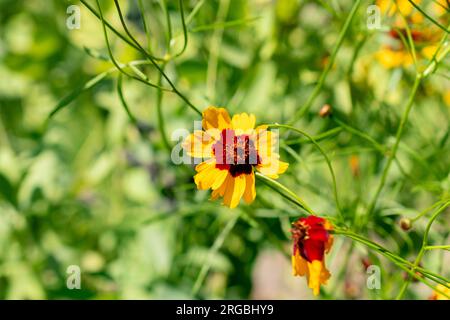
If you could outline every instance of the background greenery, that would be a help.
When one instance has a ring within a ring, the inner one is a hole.
[[[112,72],[88,90],[80,90],[87,81],[113,67],[108,57],[101,22],[78,1],[0,0],[0,299],[81,298],[85,299],[200,298],[281,298],[294,299],[311,297],[304,280],[290,276],[290,222],[304,213],[258,181],[256,202],[230,210],[208,199],[210,193],[195,190],[193,166],[173,164],[162,134],[157,110],[160,105],[168,138],[178,127],[193,131],[193,121],[201,119],[175,93],[163,93],[157,90],[124,76],[122,93],[137,123],[130,121],[117,93],[117,71]],[[348,131],[342,123],[368,134],[383,147],[392,148],[399,122],[414,81],[414,68],[386,69],[373,57],[385,41],[390,19],[383,16],[381,30],[366,29],[366,8],[372,1],[362,1],[318,97],[296,126],[319,138],[320,144],[332,161],[345,223],[365,236],[380,243],[407,260],[413,261],[421,245],[427,217],[417,220],[409,233],[400,229],[397,222],[401,216],[412,217],[438,201],[450,197],[450,101],[449,60],[445,60],[436,73],[422,81],[394,162],[369,224],[361,227],[359,217],[365,214],[379,182],[387,156],[366,139]],[[288,123],[310,95],[328,61],[354,1],[247,0],[183,1],[188,31],[187,49],[165,65],[166,74],[200,111],[209,105],[226,106],[231,113],[247,112],[256,114],[258,123]],[[327,260],[333,275],[328,285],[323,287],[322,298],[395,298],[406,275],[388,260],[349,239],[336,235],[335,245]],[[291,132],[281,141],[282,158],[292,164],[279,181],[301,196],[317,213],[333,217],[337,215],[330,176],[321,154],[306,140]],[[160,58],[168,55],[166,8],[171,21],[172,38],[169,54],[181,51],[184,42],[178,1],[143,1],[149,37],[145,33],[136,0],[120,2],[130,28],[140,43]],[[448,251],[433,250],[426,253],[421,265],[445,277],[450,276]],[[124,63],[146,57],[109,32],[112,49],[117,60]],[[449,237],[449,211],[436,220],[429,235],[429,244],[445,245]],[[363,260],[382,266],[382,289],[367,290]],[[66,289],[67,266],[80,265],[82,272],[82,290]],[[81,7],[81,29],[72,31],[66,27],[67,7],[73,3]],[[113,1],[101,1],[105,18],[124,35]],[[411,284],[404,297],[426,299],[432,291],[420,282]],[[144,65],[141,69],[154,84],[161,77],[154,67]],[[325,102],[333,107],[333,118],[320,118],[318,112]],[[65,96],[69,103],[49,119],[50,113]],[[95,9],[95,1],[87,1]]]

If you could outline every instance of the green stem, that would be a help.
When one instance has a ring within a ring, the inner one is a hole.
[[[313,91],[304,105],[297,111],[292,120],[289,124],[293,124],[305,114],[310,108],[319,94],[330,71],[336,59],[336,57],[341,47],[347,33],[351,25],[351,23],[361,3],[361,0],[356,0],[352,8],[350,13],[345,22],[343,28],[340,33],[336,44],[331,55],[328,63],[321,75],[318,82]]]
[[[217,73],[220,50],[224,29],[216,29],[213,34],[211,40],[210,44],[209,59],[208,59],[206,87],[207,96],[211,101],[215,101],[216,87]],[[224,22],[228,13],[229,8],[230,0],[220,0],[219,5],[216,21],[220,23]]]
[[[135,125],[137,122],[137,121],[133,114],[132,114],[124,96],[123,91],[122,74],[120,73],[118,77],[117,84],[117,90],[120,101],[126,112],[132,123],[133,122]],[[158,91],[161,92],[163,91]]]
[[[163,12],[166,19],[166,28],[167,26],[166,40],[167,54],[170,55],[170,48],[172,37],[172,28],[170,16],[168,9],[167,11],[167,6],[165,1],[163,0],[159,0],[158,2]]]
[[[374,139],[369,135],[361,131],[346,124],[337,118],[333,116],[332,119],[342,128],[350,133],[360,137],[366,140],[372,144],[379,152],[383,154],[386,152],[386,148],[380,144]]]
[[[414,267],[414,265],[408,261],[394,254],[380,245],[353,232],[346,230],[335,228],[334,233],[342,235],[352,239],[374,250],[384,256],[389,260],[406,272],[411,276],[420,281],[426,285],[434,290],[436,290],[434,286],[420,276],[409,269]],[[450,288],[448,283],[450,280],[438,275],[423,268],[417,267],[416,270],[420,272],[423,276],[431,280],[441,284],[445,287]],[[438,290],[442,294],[447,295],[443,292]]]
[[[142,0],[138,0],[138,5],[141,16],[143,26],[145,34],[146,34],[147,44],[148,51],[151,55],[152,50],[151,45],[151,38],[148,26],[145,15],[145,8],[142,2]]]
[[[431,61],[430,65],[427,67],[423,73],[425,77],[434,72],[437,68],[439,64],[443,59],[450,51],[450,45],[447,45],[447,46],[441,54],[439,59],[435,58],[437,57],[437,54],[440,50],[441,46],[437,49],[435,54]]]
[[[426,245],[425,250],[433,250],[437,249],[450,250],[450,245],[437,245],[433,246],[427,246]]]
[[[416,221],[425,215],[430,211],[434,209],[447,201],[448,200],[440,200],[429,207],[420,212],[417,216],[411,219],[411,222],[415,222]]]
[[[275,124],[269,124],[268,127],[277,128],[282,128],[297,132],[298,133],[304,136],[317,148],[324,158],[327,164],[332,179],[333,191],[334,196],[336,204],[338,210],[342,217],[342,210],[340,204],[337,190],[337,186],[335,174],[333,168],[329,159],[327,155],[320,146],[314,139],[314,138],[305,132],[289,125]]]
[[[99,0],[96,0],[99,12],[99,16],[102,23],[103,31],[104,36],[108,51],[109,56],[112,62],[117,69],[122,73],[128,76],[128,77],[132,78],[152,87],[157,88],[163,90],[169,90],[169,89],[161,87],[150,82],[145,79],[138,77],[128,73],[121,68],[120,63],[118,63],[115,59],[111,48],[110,45],[106,28],[105,20],[104,20],[102,11],[99,2]]]
[[[201,0],[197,2],[197,3],[191,12],[186,19],[186,25],[189,25],[193,19],[205,2],[205,0]]]
[[[335,135],[339,134],[343,129],[339,127],[338,127],[331,129],[320,134],[314,136],[313,139],[317,142],[324,140]],[[311,143],[311,140],[308,139],[303,137],[300,137],[300,138],[288,140],[289,141],[285,141],[285,144],[288,145],[300,144]]]
[[[338,125],[339,125],[348,132],[355,135],[360,137],[371,143],[381,154],[385,155],[386,153],[386,148],[380,144],[374,139],[369,135],[359,130],[348,125],[336,118],[333,118]],[[403,168],[403,167],[397,157],[395,157],[394,161],[395,161],[403,175],[411,179],[413,179]]]
[[[366,220],[368,221],[372,214],[377,203],[380,194],[385,184],[389,171],[394,159],[395,159],[399,144],[409,116],[411,110],[414,103],[414,99],[416,94],[419,87],[420,82],[422,78],[421,75],[417,75],[409,98],[398,128],[394,145],[391,151],[386,165],[383,171],[381,179],[371,202],[368,208],[367,212],[367,216]]]
[[[200,32],[205,31],[212,30],[220,28],[224,29],[238,26],[253,22],[261,18],[259,17],[250,17],[252,18],[237,19],[219,23],[215,23],[203,25],[200,25],[190,29],[189,31],[192,33]]]
[[[172,89],[172,91],[176,94],[192,109],[200,115],[202,114],[201,111],[194,106],[176,87],[170,79],[166,74],[156,62],[154,58],[145,50],[133,36],[130,32],[125,22],[118,0],[114,0],[115,5],[122,25],[126,33],[144,55],[149,59],[152,64],[164,78],[168,83]]]
[[[450,31],[439,23],[434,19],[430,16],[422,9],[415,3],[411,0],[407,0],[419,11],[429,20],[438,27],[447,33],[449,33]]]
[[[140,50],[139,49],[133,42],[128,39],[114,28],[111,24],[104,20],[105,25],[121,39],[136,50]],[[99,19],[101,18],[99,13],[95,11],[95,9],[84,0],[80,0],[83,5],[90,11]],[[164,61],[164,59],[163,58],[155,57],[153,56],[154,59],[160,61]]]
[[[234,227],[240,216],[240,213],[233,216],[228,222],[216,239],[213,244],[208,253],[204,263],[202,267],[194,285],[192,289],[192,295],[196,296],[203,282],[206,277],[211,266],[211,262],[213,257],[222,246],[226,238]]]
[[[162,140],[165,147],[169,152],[172,150],[172,147],[167,136],[165,128],[165,123],[163,114],[162,109],[162,104],[163,92],[159,90],[157,91],[156,102],[156,108],[157,112],[158,124],[159,129]],[[160,73],[158,79],[158,84],[161,85],[162,80],[162,76]],[[162,66],[162,69],[164,69],[164,66]]]
[[[400,9],[398,4],[396,0],[395,2],[396,10],[400,15],[404,23],[407,37],[407,41],[405,41],[404,37],[401,30],[399,30],[396,28],[394,29],[398,32],[397,33],[404,43],[405,47],[409,47],[411,52],[411,54],[415,68],[416,68],[417,71],[417,58],[415,46],[412,36],[412,33],[408,22],[406,17],[405,17]]]
[[[291,201],[298,206],[312,215],[316,215],[315,214],[303,200],[299,197],[292,191],[280,183],[256,171],[255,175],[267,185],[284,197]]]
[[[430,219],[426,227],[423,238],[422,242],[422,246],[414,263],[414,265],[411,269],[411,273],[415,273],[416,269],[420,263],[421,260],[425,252],[428,240],[428,235],[432,225],[436,218],[450,205],[450,201],[440,207],[433,215]],[[411,281],[411,279],[409,276],[406,281],[404,283],[396,299],[398,300],[402,299]]]
[[[439,64],[441,60],[443,60],[450,50],[450,46],[447,42],[448,34],[447,32],[441,39],[440,43],[439,43],[438,47],[434,53],[430,62],[428,66],[423,73],[424,77],[426,77],[430,74],[434,73],[438,67]],[[447,46],[442,54],[440,54],[440,51],[444,45],[448,45]],[[450,28],[450,25],[446,28]]]
[[[188,41],[188,35],[186,23],[184,14],[183,1],[184,0],[179,0],[179,4],[181,20],[182,24],[183,31],[183,35],[184,41],[183,46],[180,52],[175,55],[175,57],[178,57],[184,53],[187,47]]]
[[[116,67],[112,67],[106,71],[99,74],[92,78],[84,84],[73,91],[67,95],[61,100],[57,104],[49,115],[46,122],[75,99],[82,93],[87,90],[93,87],[109,75],[115,72],[120,72]],[[132,66],[143,65],[149,64],[149,61],[145,60],[135,60],[125,64],[120,64],[121,68],[132,67]]]

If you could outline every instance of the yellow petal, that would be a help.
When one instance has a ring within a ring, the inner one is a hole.
[[[245,190],[246,181],[245,180],[245,175],[240,175],[236,177],[229,175],[226,180],[226,184],[223,203],[227,206],[231,208],[235,208],[239,203]]]
[[[212,107],[208,107],[202,114],[203,119],[202,121],[202,125],[205,130],[216,129],[222,130],[227,128],[231,128],[231,122],[230,117],[226,109],[222,108]]]
[[[228,171],[226,177],[221,186],[216,189],[213,190],[211,197],[212,200],[215,200],[220,197],[223,197],[227,188],[228,180],[233,177],[228,173]]]
[[[285,172],[287,169],[289,165],[289,163],[281,161],[278,161],[278,169],[277,174],[281,174]]]
[[[306,260],[302,258],[297,249],[296,252],[294,256],[292,256],[292,261],[293,275],[296,276],[305,276],[308,272],[308,266]]]
[[[201,166],[201,171],[200,171],[194,176],[194,180],[196,184],[198,189],[202,190],[206,190],[210,188],[215,181],[218,172],[216,171],[220,171],[219,169],[215,168],[215,162],[211,162],[203,166]],[[197,166],[198,168],[201,164]]]
[[[424,16],[419,12],[415,12],[411,14],[411,20],[413,24],[418,24],[423,23],[424,20]]]
[[[329,220],[325,219],[324,226],[325,229],[328,230],[333,230],[333,227]]]
[[[407,16],[411,14],[414,8],[414,6],[407,0],[397,0],[397,2],[398,10],[405,16]],[[418,4],[420,3],[420,0],[415,0],[415,3]]]
[[[182,145],[183,149],[187,152],[189,156],[197,158],[208,158],[213,156],[212,147],[215,142],[214,138],[205,132],[200,130],[196,130],[195,132],[191,134],[183,141]]]
[[[244,198],[245,202],[249,204],[254,201],[254,200],[256,196],[255,183],[255,176],[253,172],[251,174],[247,175],[245,175],[246,181],[246,185],[244,193]]]
[[[255,126],[255,121],[256,123],[255,116],[252,114],[248,115],[247,113],[240,113],[242,114],[237,114],[233,116],[232,121],[232,125],[233,129],[237,130],[241,130],[245,132],[249,132],[249,130],[253,130]],[[239,131],[238,134],[240,133]]]
[[[271,178],[276,179],[278,178],[280,174],[284,173],[287,169],[289,165],[287,162],[284,162],[277,159],[278,155],[274,156],[276,157],[268,158],[263,158],[262,163],[256,167],[258,171],[267,176]]]
[[[273,153],[275,148],[277,148],[278,140],[278,136],[275,132],[271,131],[263,130],[259,130],[257,131],[256,140],[256,144],[255,146],[257,150],[259,155],[262,157],[271,157]]]
[[[214,159],[210,159],[208,160],[203,162],[199,164],[195,167],[195,170],[198,172],[200,172],[208,168],[212,165],[214,165],[214,167],[216,163]]]
[[[230,174],[225,181],[225,187],[223,195],[223,204],[229,207],[231,206],[231,202],[234,190],[234,186],[235,180]]]
[[[323,262],[318,260],[313,260],[312,262],[308,262],[308,268],[309,272],[308,285],[312,290],[313,288],[313,293],[316,297],[320,292],[320,285],[322,284],[326,284],[328,279],[329,279],[330,275],[329,271],[326,269]]]
[[[436,300],[450,300],[445,295],[439,292],[435,291],[433,295],[433,299]],[[438,284],[435,288],[442,292],[449,296],[450,296],[450,289],[441,284]]]
[[[431,60],[437,51],[438,50],[438,46],[436,45],[425,46],[421,51],[422,55],[429,60]]]
[[[391,0],[377,0],[376,3],[376,4],[380,9],[381,13],[385,14],[386,13],[387,13],[389,9],[389,15],[391,15],[393,10],[395,11],[395,4],[390,1]]]
[[[405,63],[405,55],[403,52],[399,51],[395,51],[391,49],[387,48],[386,48],[379,50],[375,55],[375,56],[380,63],[387,69],[394,68],[398,67]],[[408,53],[406,56],[409,56]],[[409,63],[409,59],[407,62]]]
[[[221,187],[224,183],[226,179],[229,174],[228,170],[219,170],[219,172],[218,172],[214,183],[212,184],[211,189],[214,190],[215,190]]]
[[[323,260],[322,262],[322,271],[320,277],[320,282],[322,285],[326,285],[328,281],[328,280],[331,276],[331,274],[327,269],[325,266],[325,262]]]
[[[309,276],[308,285],[312,290],[313,288],[313,293],[316,297],[319,294],[320,290],[320,276],[322,269],[322,265],[320,261],[316,260],[315,260],[310,263],[308,263],[309,272]]]
[[[245,190],[246,183],[246,179],[244,174],[242,174],[234,178],[234,189],[232,195],[231,201],[229,206],[230,208],[234,208],[239,204],[240,200],[242,197]]]

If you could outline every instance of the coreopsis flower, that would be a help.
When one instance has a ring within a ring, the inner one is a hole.
[[[448,20],[449,16],[448,17],[448,12],[450,8],[450,2],[447,0],[435,0],[430,4],[431,6],[431,11],[433,15],[444,20]]]
[[[386,14],[390,18],[394,18],[394,23],[397,27],[404,28],[404,20],[401,16],[405,17],[406,21],[413,24],[423,22],[424,18],[421,13],[417,11],[411,3],[407,0],[396,0],[398,1],[390,0],[377,0],[376,4],[380,9],[381,13]],[[420,0],[415,0],[416,5],[420,5],[422,1]]]
[[[418,11],[414,7],[408,0],[400,0],[396,1],[388,0],[379,0],[375,3],[380,7],[381,12],[393,20],[392,27],[388,34],[386,42],[375,55],[378,61],[387,69],[410,66],[413,62],[411,54],[405,46],[402,40],[408,38],[406,26],[410,28],[412,39],[416,48],[416,56],[418,60],[426,59],[430,60],[435,54],[438,49],[437,43],[443,34],[442,30],[433,25],[426,25],[423,15]],[[445,0],[443,3],[434,2],[431,9],[436,12],[438,19],[441,15],[441,12],[447,5]],[[419,5],[422,4],[420,0],[414,2]]]
[[[287,170],[288,163],[280,161],[276,148],[278,136],[273,132],[267,130],[267,126],[259,126],[255,128],[255,115],[246,113],[236,114],[231,118],[225,108],[209,107],[202,114],[202,126],[204,130],[198,130],[187,137],[183,143],[183,147],[191,157],[205,159],[194,169],[198,172],[193,178],[199,190],[212,189],[212,200],[223,197],[223,204],[231,208],[236,207],[243,196],[245,203],[252,203],[256,195],[254,169],[269,177],[276,178]]]
[[[309,217],[299,219],[294,223],[291,231],[293,240],[292,267],[294,276],[306,276],[309,288],[313,289],[314,295],[318,295],[320,291],[320,284],[326,284],[330,276],[330,272],[326,269],[325,262],[325,253],[328,253],[331,248],[333,241],[333,237],[329,232],[332,228],[330,222],[326,219],[315,216],[307,216]]]
[[[441,284],[440,284],[435,287],[439,290],[439,291],[444,292],[447,296],[446,296],[439,292],[435,290],[430,298],[430,300],[449,300],[448,296],[450,296],[450,289]],[[450,285],[450,283],[447,284]]]

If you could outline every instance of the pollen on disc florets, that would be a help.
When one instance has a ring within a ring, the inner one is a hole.
[[[235,131],[231,129],[223,129],[220,138],[213,146],[213,151],[216,161],[218,167],[228,169],[231,175],[235,177],[241,174],[250,174],[255,166],[260,163],[260,158],[257,152],[254,142],[248,134],[236,135]]]

